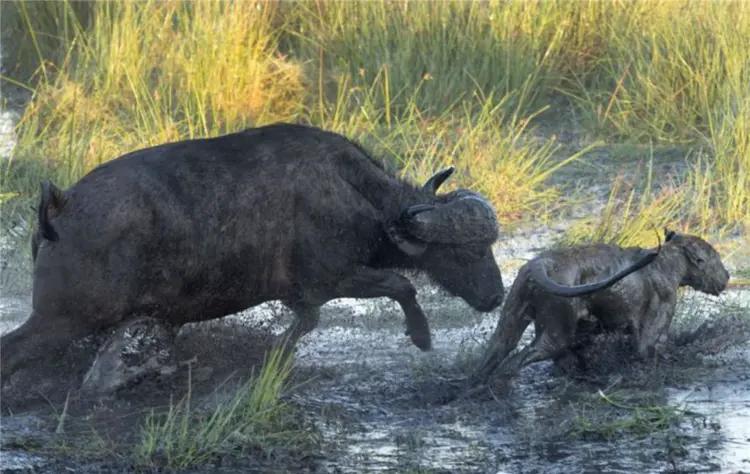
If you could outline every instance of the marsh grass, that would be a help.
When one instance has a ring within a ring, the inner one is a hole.
[[[269,455],[275,450],[291,450],[310,444],[314,441],[314,435],[302,428],[300,422],[294,418],[293,409],[284,402],[281,397],[288,384],[293,362],[288,353],[278,349],[270,352],[259,374],[241,386],[227,399],[210,408],[200,408],[191,397],[191,390],[181,402],[171,404],[166,414],[152,414],[146,418],[141,431],[140,442],[135,447],[134,458],[139,465],[161,465],[175,469],[198,465],[223,455],[253,452],[259,452]]]
[[[333,84],[329,75],[311,82],[302,61],[280,52],[280,37],[288,33],[293,17],[282,21],[276,9],[291,6],[260,2],[149,2],[145,3],[97,3],[92,5],[94,20],[88,29],[78,24],[75,35],[64,42],[65,54],[60,62],[45,65],[34,86],[34,93],[17,127],[18,143],[11,159],[2,164],[0,190],[4,196],[3,210],[13,218],[33,223],[31,208],[35,203],[39,180],[50,179],[64,187],[73,183],[93,167],[134,149],[181,139],[217,135],[250,126],[285,120],[305,122],[338,132],[363,143],[406,176],[421,182],[441,167],[453,165],[460,169],[450,186],[471,186],[492,198],[503,221],[513,222],[529,213],[552,207],[558,200],[560,191],[544,183],[555,170],[587,153],[588,148],[561,160],[554,157],[560,151],[553,139],[541,140],[529,137],[530,122],[537,112],[522,117],[515,92],[485,94],[477,84],[461,82],[464,93],[444,112],[424,101],[423,81],[396,86],[394,65],[384,64],[366,79],[347,73],[337,74]],[[364,3],[359,7],[382,15],[383,11]],[[413,4],[420,14],[432,15],[425,7]],[[342,8],[345,13],[345,4],[331,4],[330,9]],[[443,21],[449,11],[440,9]],[[467,12],[472,19],[479,13]]]
[[[566,31],[554,22],[576,10],[576,5],[552,5],[548,2],[465,2],[459,1],[419,2],[400,1],[345,2],[301,2],[292,9],[291,47],[304,57],[319,58],[318,67],[337,75],[349,75],[356,86],[367,86],[385,70],[385,85],[391,93],[380,98],[379,105],[387,108],[404,109],[413,100],[420,109],[433,114],[449,110],[478,90],[483,94],[509,98],[505,111],[528,115],[538,109],[559,79],[559,75],[554,73],[563,59],[561,55],[567,36]]]
[[[578,407],[578,412],[573,421],[569,432],[570,436],[592,439],[610,440],[623,435],[633,435],[639,437],[646,437],[658,432],[667,430],[676,426],[687,417],[694,417],[699,415],[684,408],[653,403],[633,404],[624,395],[616,393],[606,394],[600,390],[595,399],[586,406]],[[603,410],[608,413],[602,414]]]
[[[660,177],[661,184],[655,185],[650,161],[646,167],[645,176],[627,177],[619,175],[614,180],[606,203],[598,214],[578,220],[566,232],[562,239],[563,243],[574,244],[603,242],[626,246],[656,246],[663,237],[663,228],[701,235],[713,240],[721,239],[729,233],[746,232],[750,210],[748,206],[748,190],[742,186],[749,185],[746,175],[747,163],[741,162],[744,158],[738,155],[724,159],[720,164],[711,164],[712,159],[699,151],[683,176]],[[733,248],[743,244],[735,242]],[[733,167],[725,171],[724,167]]]
[[[734,230],[750,225],[750,142],[748,138],[750,66],[745,58],[750,38],[750,8],[747,2],[640,1],[632,2],[384,2],[96,2],[3,2],[5,30],[25,39],[14,53],[14,77],[3,77],[7,84],[23,84],[34,93],[17,127],[18,145],[0,172],[0,205],[9,220],[34,221],[30,211],[41,179],[49,178],[66,187],[97,165],[132,150],[179,139],[210,136],[277,121],[304,122],[336,131],[359,141],[411,178],[423,180],[441,166],[453,164],[460,170],[450,184],[473,187],[491,197],[504,224],[528,218],[544,220],[567,201],[558,189],[547,185],[549,176],[586,153],[563,153],[554,136],[539,140],[533,124],[562,95],[581,116],[588,136],[602,136],[612,143],[677,145],[699,161],[685,177],[643,198],[616,181],[606,213],[577,227],[574,240],[594,238],[629,243],[650,241],[648,228],[667,223],[687,231]]]
[[[663,228],[674,228],[681,218],[686,205],[687,192],[685,188],[676,184],[668,184],[653,192],[650,181],[645,190],[641,190],[622,176],[615,178],[608,200],[599,215],[579,220],[566,231],[562,241],[571,244],[583,244],[597,242],[602,242],[625,246],[656,246],[663,237]]]

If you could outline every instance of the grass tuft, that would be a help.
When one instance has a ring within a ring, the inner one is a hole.
[[[227,400],[218,404],[207,412],[194,405],[190,391],[183,400],[170,406],[166,414],[152,414],[146,419],[141,431],[140,443],[136,445],[134,454],[137,464],[144,466],[165,466],[176,470],[203,464],[212,459],[225,455],[260,451],[268,455],[275,449],[293,449],[313,441],[312,435],[300,428],[299,422],[293,419],[293,409],[280,398],[287,387],[292,367],[291,357],[284,350],[276,349],[267,358],[260,373],[243,385]]]
[[[597,402],[613,409],[613,413],[603,419],[594,419],[587,417],[583,409],[573,421],[570,434],[576,437],[610,440],[626,434],[644,437],[666,430],[678,424],[687,416],[696,416],[696,414],[684,408],[667,405],[649,404],[645,405],[633,405],[627,402],[623,397],[598,391]]]

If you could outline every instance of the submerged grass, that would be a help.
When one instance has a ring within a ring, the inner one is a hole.
[[[687,417],[698,415],[682,407],[656,404],[633,404],[624,397],[616,393],[606,394],[600,390],[597,394],[597,398],[593,405],[579,409],[577,416],[573,420],[569,435],[576,437],[610,440],[623,435],[631,435],[643,437],[674,427]],[[601,412],[605,407],[611,411],[602,417]]]
[[[167,414],[152,414],[146,419],[141,431],[140,443],[136,445],[134,456],[138,465],[161,465],[175,469],[181,469],[202,464],[210,460],[224,455],[254,452],[270,455],[275,450],[292,450],[314,442],[314,435],[301,427],[299,420],[294,419],[293,410],[280,398],[287,387],[292,367],[292,360],[287,352],[278,349],[270,352],[259,374],[244,384],[227,400],[208,410],[195,406],[190,391],[182,401],[170,405]]]

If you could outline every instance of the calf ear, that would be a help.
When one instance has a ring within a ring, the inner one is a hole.
[[[426,249],[426,243],[409,238],[406,234],[399,230],[397,226],[391,225],[386,230],[389,239],[404,253],[411,257],[419,257]]]
[[[681,246],[684,254],[688,260],[696,266],[700,267],[704,265],[705,261],[704,257],[704,253],[695,243],[691,241],[687,241],[684,245]]]

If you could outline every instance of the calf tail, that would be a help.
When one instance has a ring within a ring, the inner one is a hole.
[[[546,264],[546,260],[542,259],[535,260],[531,265],[530,273],[534,282],[547,292],[557,296],[568,297],[574,297],[587,295],[607,288],[613,285],[619,280],[651,263],[659,254],[660,250],[649,250],[637,261],[633,264],[598,282],[587,284],[569,286],[560,284],[552,280],[547,273]]]
[[[63,192],[48,180],[41,183],[41,198],[38,210],[38,222],[40,235],[45,239],[51,241],[57,241],[60,237],[50,222],[50,209],[59,212],[64,204],[64,197]]]

